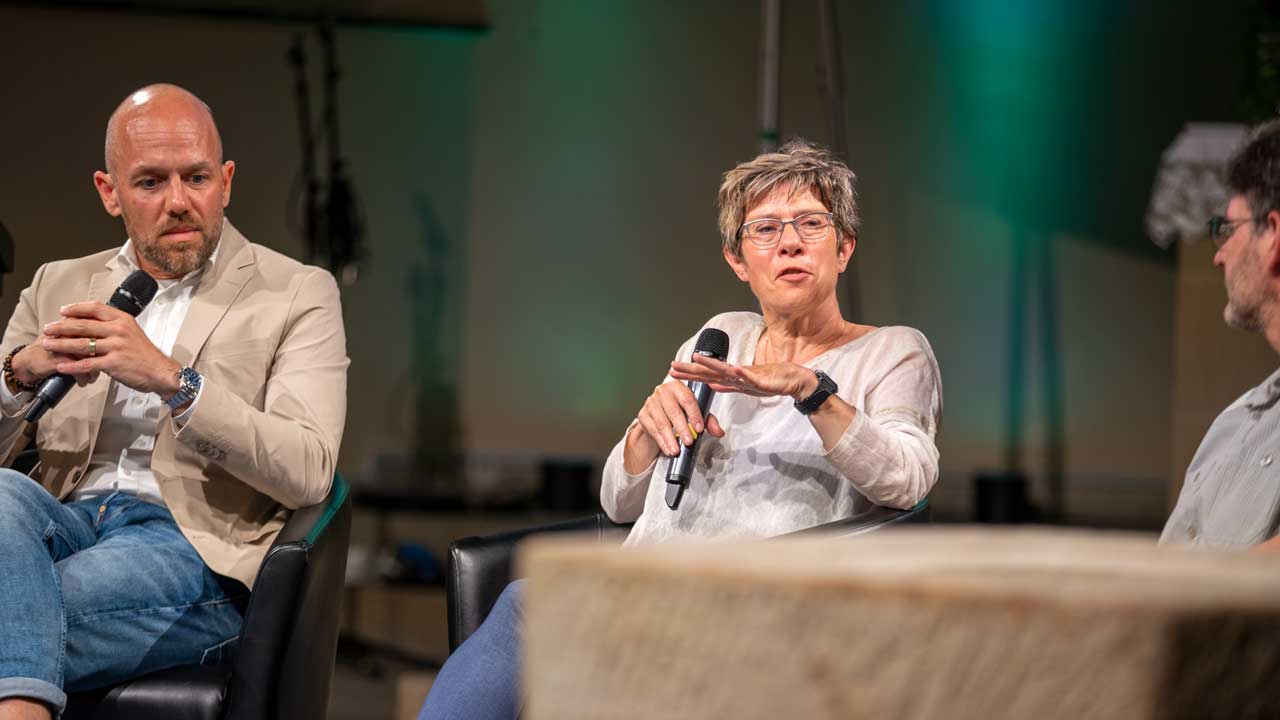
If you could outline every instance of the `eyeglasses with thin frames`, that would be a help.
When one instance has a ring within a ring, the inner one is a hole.
[[[762,218],[744,223],[739,230],[740,237],[750,240],[757,248],[768,249],[778,244],[787,225],[792,225],[798,236],[805,242],[812,243],[824,240],[834,223],[832,212],[809,212],[787,221],[771,218]]]
[[[1211,239],[1217,248],[1221,248],[1234,233],[1239,226],[1252,220],[1252,218],[1247,218],[1231,219],[1221,215],[1215,215],[1208,222],[1209,234]]]

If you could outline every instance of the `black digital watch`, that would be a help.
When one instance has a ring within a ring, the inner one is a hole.
[[[804,399],[794,402],[794,406],[801,414],[808,415],[818,410],[826,401],[829,397],[837,393],[838,387],[834,381],[826,374],[820,370],[813,370],[818,380],[818,385],[814,392]]]

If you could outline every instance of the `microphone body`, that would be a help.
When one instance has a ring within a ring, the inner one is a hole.
[[[117,288],[108,302],[110,306],[136,317],[154,297],[158,289],[158,284],[154,279],[142,270],[136,270]],[[64,374],[55,374],[44,381],[37,392],[36,398],[25,414],[25,419],[29,422],[36,422],[50,409],[58,404],[75,384],[74,378]]]
[[[688,385],[694,396],[704,421],[704,432],[698,435],[692,444],[687,446],[681,444],[680,451],[669,467],[666,479],[667,485],[665,499],[670,509],[674,510],[678,508],[685,490],[688,486],[691,479],[702,437],[706,434],[705,423],[715,391],[703,382],[691,381]],[[707,328],[701,333],[695,346],[694,353],[714,358],[722,361],[727,357],[728,347],[728,337],[723,331],[713,328]]]
[[[680,452],[670,465],[667,476],[666,501],[671,510],[677,509],[684,491],[690,482],[699,446],[705,431],[704,426],[704,433],[695,438],[693,444],[688,446],[681,444]],[[715,392],[706,384],[696,381],[690,381],[689,386],[695,397],[700,411],[705,419]]]

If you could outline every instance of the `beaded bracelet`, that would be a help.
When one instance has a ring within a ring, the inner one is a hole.
[[[3,363],[3,376],[4,380],[20,391],[26,392],[38,390],[39,385],[25,383],[18,379],[12,367],[12,360],[15,355],[27,346],[24,344],[13,348],[5,357]]]

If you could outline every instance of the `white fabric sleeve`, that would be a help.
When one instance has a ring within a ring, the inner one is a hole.
[[[867,394],[864,410],[858,411],[843,435],[826,455],[829,462],[867,498],[879,505],[902,509],[910,509],[928,494],[938,479],[939,455],[935,441],[942,405],[940,372],[928,343],[920,333],[912,331],[909,337],[916,338],[886,357],[889,366],[883,377]]]
[[[627,435],[638,421],[634,419],[619,442],[615,445],[605,464],[601,487],[601,505],[610,519],[617,523],[628,523],[636,521],[643,510],[646,493],[657,461],[657,457],[641,473],[633,475],[626,472],[623,454]]]
[[[657,457],[641,474],[633,475],[626,473],[624,459],[624,450],[627,434],[639,421],[634,419],[611,452],[604,466],[600,491],[602,507],[611,520],[618,523],[627,523],[636,521],[643,510],[646,495],[657,461]],[[684,343],[676,353],[675,359],[689,358],[697,338],[696,334]],[[662,382],[677,382],[667,374]]]

